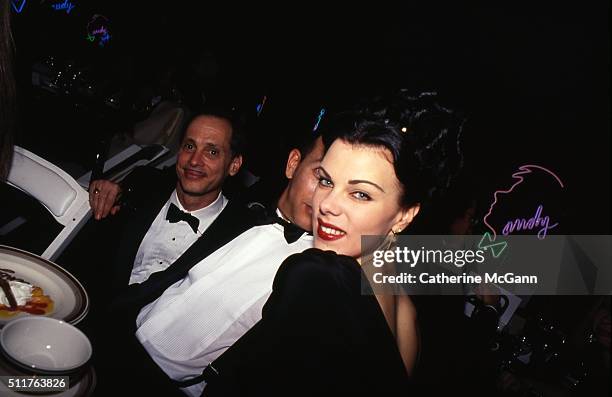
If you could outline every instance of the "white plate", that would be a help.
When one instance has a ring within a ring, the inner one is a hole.
[[[0,268],[13,270],[15,276],[43,289],[43,293],[51,298],[54,303],[54,310],[45,316],[59,319],[72,324],[80,322],[86,315],[89,309],[89,301],[86,291],[77,279],[63,268],[34,254],[11,247],[0,245]],[[0,329],[7,323],[16,318],[31,315],[27,313],[20,313],[9,318],[0,317]]]

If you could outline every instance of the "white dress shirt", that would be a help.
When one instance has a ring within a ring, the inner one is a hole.
[[[203,369],[220,355],[261,319],[261,311],[271,292],[274,277],[283,260],[291,255],[312,247],[312,236],[304,234],[300,239],[290,245],[285,241],[282,225],[272,224],[251,228],[201,261],[190,270],[187,276],[170,287],[155,301],[143,308],[138,315],[136,336],[156,363],[173,379],[183,380],[200,374]],[[205,386],[204,382],[181,390],[191,396],[200,396]]]
[[[147,232],[140,245],[134,263],[129,284],[145,282],[152,273],[164,270],[173,263],[200,237],[226,206],[228,201],[221,193],[212,203],[205,207],[192,212],[186,211],[179,200],[175,190],[160,211]],[[198,232],[196,234],[187,222],[181,221],[172,224],[165,218],[171,203],[176,205],[181,211],[188,212],[199,220]]]

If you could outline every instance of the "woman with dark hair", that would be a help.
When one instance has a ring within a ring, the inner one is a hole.
[[[10,168],[13,150],[14,119],[16,110],[15,99],[15,84],[12,66],[13,54],[12,38],[10,22],[10,0],[0,0],[0,180],[4,180],[7,176]]]
[[[319,182],[313,201],[314,248],[286,258],[275,277],[272,294],[264,307],[262,320],[203,372],[208,384],[204,392],[206,396],[282,393],[293,395],[333,395],[374,394],[381,395],[407,388],[418,360],[419,335],[416,311],[408,295],[374,295],[360,266],[372,250],[361,246],[361,235],[386,236],[383,243],[388,247],[398,233],[408,227],[420,210],[449,185],[462,160],[458,142],[463,122],[452,112],[438,105],[433,94],[422,94],[415,99],[402,92],[393,96],[375,99],[357,110],[340,114],[321,127],[334,131],[338,137],[330,146],[317,171]]]

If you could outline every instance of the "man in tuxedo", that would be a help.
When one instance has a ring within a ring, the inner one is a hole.
[[[261,310],[271,292],[272,282],[278,268],[285,258],[312,246],[312,236],[304,232],[312,229],[312,196],[318,181],[316,170],[323,156],[324,150],[323,139],[318,137],[312,149],[304,156],[296,149],[292,150],[287,161],[286,172],[289,182],[276,204],[268,210],[275,222],[253,227],[202,260],[190,269],[185,277],[167,288],[159,298],[142,308],[136,319],[136,336],[155,363],[173,380],[180,381],[200,374],[203,368],[221,354],[261,319]],[[191,396],[200,396],[204,386],[201,381],[193,385],[182,384],[182,391]]]
[[[105,339],[110,345],[101,345],[99,349],[107,353],[119,349],[127,352],[119,363],[111,357],[100,358],[106,361],[100,375],[100,387],[106,391],[109,373],[127,371],[136,378],[146,380],[144,387],[135,386],[134,392],[153,391],[171,395],[179,390],[153,361],[135,336],[140,311],[151,312],[151,318],[156,317],[157,310],[150,310],[169,287],[180,284],[191,277],[193,267],[195,274],[208,266],[201,262],[211,263],[217,269],[206,277],[215,288],[202,296],[202,301],[207,300],[215,305],[225,300],[222,295],[236,297],[232,305],[226,308],[228,317],[217,317],[215,322],[210,322],[208,326],[216,330],[228,324],[227,333],[219,338],[219,354],[235,341],[258,319],[271,285],[275,270],[286,256],[311,246],[311,238],[304,230],[311,230],[311,197],[318,180],[315,173],[324,151],[323,139],[310,131],[303,133],[296,131],[291,137],[290,150],[284,172],[288,181],[283,191],[277,194],[283,184],[273,182],[268,184],[259,182],[242,194],[230,200],[226,207],[210,225],[204,234],[193,244],[170,266],[164,270],[153,273],[144,281],[130,284],[114,297],[105,316],[120,322]],[[232,325],[232,311],[245,302],[242,318]],[[223,284],[230,279],[240,280],[243,284]],[[245,268],[262,270],[249,274],[243,273]],[[223,252],[232,254],[221,258]],[[224,292],[224,285],[231,289]]]
[[[324,154],[323,138],[311,132],[289,152],[284,174],[289,181],[278,199],[261,200],[257,185],[242,196],[231,200],[226,209],[199,240],[174,264],[166,270],[153,274],[147,281],[131,285],[114,300],[113,312],[121,311],[136,328],[131,329],[131,344],[132,358],[149,374],[147,379],[155,378],[155,385],[149,380],[146,387],[162,390],[168,395],[180,390],[171,384],[169,379],[180,380],[186,376],[199,374],[204,367],[229,347],[260,319],[262,307],[271,291],[272,281],[278,267],[287,256],[312,246],[312,237],[306,230],[312,230],[311,213],[312,194],[318,182],[316,170]],[[199,395],[204,385],[198,384],[182,390],[191,395]],[[231,233],[238,236],[225,244]],[[158,342],[165,339],[172,342],[168,345]],[[197,356],[193,361],[190,357],[193,353]]]
[[[209,110],[195,117],[186,129],[178,155],[175,170],[162,171],[149,167],[142,167],[133,173],[123,187],[123,192],[127,205],[119,214],[103,222],[102,232],[112,239],[119,238],[111,256],[104,258],[113,266],[112,279],[113,290],[121,289],[130,284],[143,282],[153,273],[163,270],[170,266],[195,242],[202,236],[227,205],[228,201],[221,191],[224,181],[238,172],[242,164],[243,138],[242,128],[232,115],[221,110]],[[108,207],[108,203],[115,203],[117,191],[111,182],[93,181],[90,194],[93,208]]]

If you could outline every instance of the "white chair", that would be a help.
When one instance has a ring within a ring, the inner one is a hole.
[[[116,183],[120,182],[138,166],[151,165],[155,164],[166,159],[166,156],[174,157],[167,147],[155,144],[144,146],[133,144],[111,157],[104,163],[103,174],[100,178],[109,180]],[[91,170],[77,179],[77,183],[88,191],[92,173]]]
[[[15,146],[13,161],[11,169],[7,179],[8,183],[36,199],[48,210],[57,222],[64,226],[61,231],[44,251],[41,256],[46,259],[53,261],[58,257],[91,216],[91,211],[88,193],[69,175],[60,168],[23,148]]]

